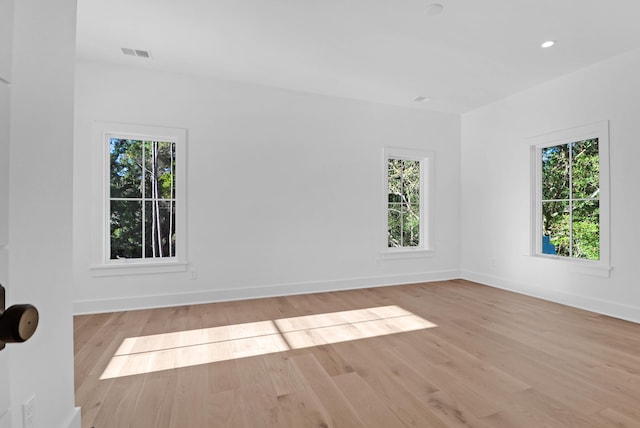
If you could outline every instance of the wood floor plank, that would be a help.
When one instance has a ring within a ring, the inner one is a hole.
[[[140,392],[136,406],[136,410],[132,416],[132,427],[141,428],[152,428],[162,426],[166,427],[170,425],[173,405],[176,392],[177,373],[174,371],[165,371],[144,376],[144,383]]]
[[[241,395],[239,389],[230,389],[212,394],[207,401],[207,424],[201,427],[202,428],[213,426],[223,428],[241,428],[245,427],[243,420],[242,408],[237,404],[241,402]]]
[[[96,414],[91,426],[94,427],[111,427],[126,428],[133,427],[133,423],[135,416],[140,411],[137,407],[138,399],[144,383],[142,377],[138,377],[134,380],[124,378],[120,378],[115,380],[101,404],[99,410]]]
[[[267,428],[277,428],[278,420],[278,401],[273,389],[264,384],[259,384],[253,387],[244,387],[239,390],[240,400],[234,404],[240,407],[244,427]]]
[[[282,353],[264,355],[263,359],[266,369],[274,388],[275,393],[278,397],[290,394],[304,390],[304,382],[299,373],[294,366],[288,354]]]
[[[426,399],[427,408],[433,412],[439,419],[443,421],[447,427],[458,427],[491,428],[491,425],[488,425],[475,415],[467,406],[467,402],[466,398],[456,397],[447,391],[443,390],[432,393]]]
[[[461,415],[465,415],[466,420],[476,417],[481,417],[492,414],[498,411],[502,408],[500,398],[490,392],[490,385],[484,387],[481,391],[474,389],[477,385],[471,382],[453,368],[449,366],[438,364],[432,364],[427,361],[419,361],[416,365],[416,369],[432,383],[434,392],[418,397],[430,406],[434,405],[438,406],[440,400],[433,397],[440,397],[445,408],[452,403],[464,403],[464,406],[458,406]],[[436,394],[444,390],[445,394]],[[458,420],[457,414],[454,414]]]
[[[622,428],[640,428],[640,423],[637,419],[633,419],[630,417],[611,408],[607,408],[600,411],[595,415],[590,416],[596,424],[597,423],[601,426],[613,427]]]
[[[94,422],[99,414],[105,413],[106,409],[103,404],[115,380],[110,380],[98,382],[87,382],[84,377],[80,383],[80,387],[76,389],[76,401],[82,405],[81,416],[82,427],[94,427],[96,426]],[[109,426],[108,424],[102,426]]]
[[[388,428],[401,427],[405,427],[405,424],[394,413],[370,386],[355,372],[351,372],[333,377],[334,382],[342,392],[354,409],[357,409],[359,417],[367,427],[379,426]]]
[[[413,388],[392,370],[379,370],[380,365],[371,365],[366,363],[372,359],[380,359],[376,354],[367,354],[363,348],[352,343],[338,345],[337,350],[353,365],[352,369],[367,382],[367,383],[408,427],[446,427],[445,422],[436,416],[425,403],[422,394],[419,399],[409,390]],[[399,397],[403,397],[400,401]]]
[[[239,388],[240,398],[238,404],[241,408],[243,422],[246,427],[274,427],[277,420],[277,410],[278,404],[276,391],[270,376],[266,365],[262,356],[255,356],[257,357],[244,358],[236,360],[236,364],[241,387]]]
[[[226,391],[239,389],[242,386],[238,372],[238,368],[235,360],[229,360],[207,365],[202,372],[206,372],[206,376],[209,378],[208,392],[214,394]]]
[[[74,319],[74,340],[76,403],[82,407],[82,428],[265,427],[444,427],[640,427],[640,325],[460,280],[346,291],[79,316]],[[100,378],[108,365],[114,367],[112,378]]]
[[[172,399],[165,402],[162,406],[170,409],[170,420],[169,426],[173,428],[189,427],[193,426],[198,427],[206,426],[207,422],[207,402],[210,396],[206,393],[208,390],[208,372],[197,367],[187,367],[172,371],[168,371],[176,374],[171,380],[173,384],[169,383],[163,386],[158,384],[158,387],[166,387],[172,395],[167,394],[166,397]],[[160,423],[159,420],[155,426],[166,426],[166,423]]]
[[[557,400],[567,407],[587,414],[595,412],[606,406],[598,398],[592,384],[585,382],[583,376],[577,373],[568,373],[567,367],[558,367],[543,358],[532,357],[528,355],[509,353],[495,359],[494,364],[504,371],[518,377],[538,390],[543,391],[550,397]]]
[[[355,410],[349,403],[347,399],[329,375],[323,368],[312,353],[290,357],[293,363],[305,380],[306,389],[313,394],[315,400],[319,405],[323,418],[328,421],[329,427],[366,427],[362,420],[359,419]]]
[[[384,340],[370,339],[368,343],[374,344],[370,347],[358,346],[364,344],[359,342],[355,345],[351,343],[342,344],[336,348],[345,350],[341,352],[349,362],[349,367],[360,374],[361,376],[368,377],[373,371],[377,375],[384,374],[402,384],[408,393],[415,397],[421,398],[439,390],[438,388],[426,374],[421,370],[416,368],[413,363],[403,355],[395,353],[393,349],[385,346],[379,346],[384,344]],[[376,352],[369,352],[373,348]]]
[[[492,426],[500,427],[527,426],[539,426],[559,428],[571,427],[580,428],[589,428],[599,426],[589,417],[572,411],[564,406],[559,402],[542,393],[534,388],[529,389],[513,394],[508,403],[507,409],[484,419],[487,422]]]
[[[284,428],[329,428],[329,422],[323,416],[319,404],[310,391],[302,390],[282,395],[278,397],[278,426]]]

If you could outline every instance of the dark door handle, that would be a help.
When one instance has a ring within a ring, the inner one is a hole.
[[[39,314],[37,310],[33,305],[27,304],[23,304],[13,305],[5,310],[5,288],[0,284],[0,351],[4,348],[6,343],[16,343],[23,342],[32,337],[36,330],[39,318]]]

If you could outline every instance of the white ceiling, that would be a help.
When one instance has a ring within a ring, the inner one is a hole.
[[[284,0],[78,0],[77,54],[79,58],[175,72],[243,81],[309,92],[454,113],[464,113],[530,87],[640,46],[640,0]],[[149,50],[154,58],[150,60],[122,55],[121,47]],[[444,10],[439,16],[426,16],[425,7],[433,2],[444,4]],[[553,48],[541,49],[539,44],[548,39],[558,40]],[[418,104],[412,100],[419,95],[431,98],[431,102]]]

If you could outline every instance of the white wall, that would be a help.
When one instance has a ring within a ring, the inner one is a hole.
[[[40,311],[40,323],[34,336],[26,343],[9,345],[10,367],[10,383],[13,427],[22,427],[22,403],[35,394],[35,424],[39,427],[62,427],[79,426],[78,413],[74,406],[71,288],[72,214],[73,98],[76,0],[20,0],[15,2],[11,96],[11,108],[9,196],[9,270],[8,303],[33,303]]]
[[[74,297],[76,313],[297,293],[457,277],[459,262],[460,117],[263,87],[82,62],[76,67],[76,109],[74,171],[75,185],[74,240]],[[92,122],[98,120],[179,127],[188,129],[188,257],[199,278],[191,281],[186,273],[95,278],[90,273],[92,240],[91,215],[91,146],[100,143],[91,140]],[[435,151],[436,163],[435,257],[424,259],[380,261],[382,150],[384,146],[415,148]]]
[[[464,115],[462,119],[462,272],[464,277],[497,286],[640,322],[640,290],[637,273],[638,244],[640,240],[638,182],[637,172],[640,149],[638,142],[638,121],[640,93],[640,51],[634,51],[540,86]],[[525,138],[595,122],[610,120],[611,216],[611,262],[613,269],[609,279],[575,272],[569,263],[527,256],[530,238],[530,153]]]

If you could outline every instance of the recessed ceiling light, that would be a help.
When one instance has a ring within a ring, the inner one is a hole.
[[[542,48],[547,48],[551,47],[555,45],[555,41],[553,40],[550,40],[543,42],[541,45]]]
[[[413,101],[419,103],[425,103],[431,101],[431,99],[426,97],[427,96],[418,96],[414,98]]]
[[[440,14],[443,12],[444,6],[438,3],[434,3],[429,5],[425,8],[424,13],[428,16],[435,16]]]

